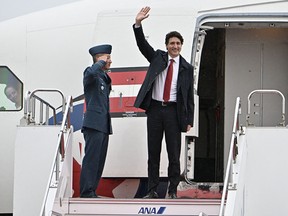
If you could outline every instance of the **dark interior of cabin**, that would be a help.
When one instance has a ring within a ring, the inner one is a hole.
[[[221,29],[208,30],[207,32],[201,58],[201,65],[199,75],[198,89],[199,101],[199,136],[195,141],[195,158],[194,177],[194,181],[199,182],[222,182],[224,170],[223,166],[224,144],[224,81],[225,77],[224,74],[225,52],[225,30]]]

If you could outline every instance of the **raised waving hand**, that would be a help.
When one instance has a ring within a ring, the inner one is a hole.
[[[139,26],[141,25],[141,21],[149,17],[149,15],[150,7],[145,6],[147,7],[142,8],[138,13],[136,16],[135,20],[135,24]]]

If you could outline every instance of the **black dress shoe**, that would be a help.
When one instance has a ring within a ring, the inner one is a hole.
[[[176,193],[170,193],[168,196],[169,199],[177,199],[177,197]]]
[[[154,199],[159,197],[157,193],[158,192],[152,191],[150,191],[150,193],[149,191],[147,195],[142,198],[146,199]]]

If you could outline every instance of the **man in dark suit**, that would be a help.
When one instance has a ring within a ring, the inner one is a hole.
[[[166,35],[165,42],[167,51],[157,50],[155,51],[145,39],[141,23],[145,19],[149,16],[150,7],[145,7],[140,10],[136,17],[133,27],[138,48],[144,56],[150,63],[145,79],[137,96],[134,106],[146,110],[147,117],[148,149],[148,194],[143,198],[158,198],[157,189],[159,182],[159,175],[160,157],[163,134],[164,132],[169,161],[168,174],[169,185],[168,190],[168,198],[177,198],[177,189],[180,179],[180,162],[181,138],[181,132],[186,132],[190,130],[193,125],[194,111],[193,78],[193,68],[180,54],[183,42],[181,34],[175,31],[171,32]],[[167,69],[171,62],[171,69]]]
[[[112,134],[111,120],[109,104],[109,94],[111,90],[111,80],[106,72],[112,63],[110,53],[111,55],[112,45],[100,45],[88,49],[93,59],[93,65],[85,69],[83,81],[86,110],[83,121],[82,131],[85,141],[85,155],[83,159],[80,180],[80,197],[87,198],[97,198],[96,190],[102,174],[106,158],[108,144],[109,134]]]

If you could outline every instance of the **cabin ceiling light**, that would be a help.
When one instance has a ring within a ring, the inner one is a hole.
[[[224,26],[226,27],[230,27],[230,24],[229,23],[225,23]]]
[[[275,23],[271,23],[270,22],[269,27],[275,27]]]

